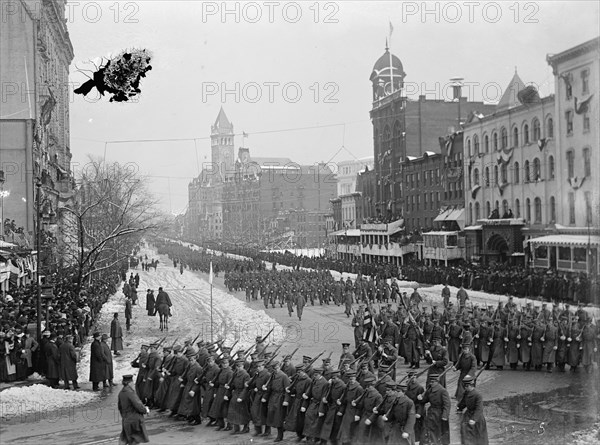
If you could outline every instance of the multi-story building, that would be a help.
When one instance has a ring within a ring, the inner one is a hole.
[[[556,204],[557,182],[554,113],[554,96],[540,98],[534,87],[526,87],[516,71],[492,114],[484,115],[473,113],[464,128],[465,152],[465,165],[464,186],[467,191],[466,202],[467,224],[474,227],[469,228],[470,238],[467,247],[468,254],[482,257],[486,261],[505,260],[509,256],[521,257],[523,253],[522,238],[538,235],[556,221]]]
[[[465,226],[465,219],[464,210],[465,200],[464,183],[463,179],[464,173],[463,162],[464,156],[463,131],[459,130],[444,137],[439,137],[440,147],[440,152],[442,156],[441,184],[443,189],[441,193],[440,200],[439,214],[434,220],[436,227],[445,230],[463,230]]]
[[[409,100],[403,95],[403,88],[405,75],[401,61],[387,49],[374,65],[370,78],[373,92],[373,102],[370,114],[373,125],[374,151],[374,159],[376,175],[376,193],[373,198],[376,203],[376,210],[381,219],[392,220],[399,219],[404,208],[402,188],[405,181],[400,165],[408,156],[419,157],[438,146],[439,137],[455,131],[472,111],[484,112],[492,107],[481,102],[470,101],[461,96],[459,87],[454,102],[441,99],[427,99],[425,95],[420,95],[417,101]]]
[[[337,164],[337,179],[338,183],[337,192],[337,196],[353,193],[357,190],[357,175],[367,167],[373,170],[373,156],[359,159],[342,161]]]
[[[377,214],[376,201],[377,179],[375,169],[366,168],[358,173],[356,191],[361,193],[361,213],[364,220],[374,220]]]
[[[0,105],[0,167],[3,177],[2,220],[13,220],[28,238],[29,247],[33,247],[36,213],[36,183],[41,183],[41,217],[56,215],[58,224],[55,228],[58,250],[65,244],[64,229],[72,225],[64,221],[72,216],[59,210],[71,200],[74,183],[70,167],[71,159],[69,127],[69,67],[74,55],[66,24],[65,0],[18,0],[10,3],[16,10],[9,14],[3,4],[2,25],[0,29],[0,74],[3,96]],[[3,235],[17,242],[10,234],[6,226]]]
[[[551,165],[555,184],[552,196],[548,195],[546,201],[549,206],[542,214],[552,219],[553,231],[530,240],[530,251],[534,267],[551,268],[566,271],[600,273],[599,255],[600,241],[600,181],[596,172],[600,172],[599,124],[598,103],[600,76],[600,39],[598,37],[559,53],[547,56],[547,62],[552,68],[555,79],[555,98],[552,111],[555,117],[553,125],[556,136],[556,152]]]

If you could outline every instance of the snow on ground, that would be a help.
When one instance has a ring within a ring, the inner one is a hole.
[[[323,256],[325,249],[321,248],[299,249],[289,248],[291,249],[275,250],[265,251],[268,252],[283,253],[288,252],[293,254],[297,256],[304,256],[308,257]]]
[[[66,408],[70,409],[74,406],[88,403],[98,397],[97,393],[82,391],[77,391],[56,389],[40,384],[35,384],[30,386],[10,388],[0,393],[0,417],[5,420],[12,418],[29,414],[35,414],[38,418],[46,417],[47,413]]]
[[[573,439],[570,443],[570,445],[596,445],[600,443],[600,423],[595,423],[594,426],[586,430],[574,433],[573,434]]]

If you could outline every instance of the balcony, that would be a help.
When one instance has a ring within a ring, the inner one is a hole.
[[[460,247],[448,247],[444,248],[434,247],[424,247],[424,258],[432,260],[445,261],[460,259],[464,257],[464,249]]]
[[[399,219],[390,223],[363,223],[361,226],[361,234],[391,235],[401,230],[404,225],[404,219]]]
[[[338,244],[336,249],[337,253],[348,253],[360,257],[361,253],[361,246],[356,244]]]
[[[402,245],[398,243],[392,242],[391,243],[364,245],[362,247],[362,254],[381,256],[387,256],[400,257],[406,254],[411,253],[417,252],[418,248],[417,244],[408,244]]]

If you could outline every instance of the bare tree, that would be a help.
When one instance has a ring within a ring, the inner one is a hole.
[[[146,231],[162,228],[161,219],[156,207],[157,202],[149,193],[146,186],[146,179],[137,174],[137,169],[115,163],[106,164],[101,160],[91,158],[76,180],[78,184],[73,205],[64,207],[63,221],[66,228],[64,235],[65,241],[61,252],[68,264],[76,265],[76,282],[78,290],[92,274],[106,270],[127,259]]]

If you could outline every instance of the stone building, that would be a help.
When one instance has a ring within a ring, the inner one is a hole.
[[[363,159],[348,160],[337,162],[337,174],[336,174],[338,183],[337,194],[339,196],[356,192],[357,182],[357,177],[358,173],[368,167],[369,169],[373,169],[373,156],[362,158]]]
[[[21,227],[25,235],[23,242],[33,249],[36,230],[36,184],[40,182],[40,211],[45,229],[53,231],[57,239],[56,250],[64,246],[63,229],[72,225],[66,221],[71,215],[60,210],[72,199],[74,183],[70,166],[71,160],[69,125],[69,67],[74,55],[66,23],[66,0],[17,0],[11,3],[11,14],[3,4],[2,25],[0,29],[0,74],[3,96],[0,106],[0,169],[4,175],[2,206],[3,219],[15,220],[15,227]],[[11,241],[18,242],[5,226],[4,236]],[[56,221],[58,225],[45,225]]]

